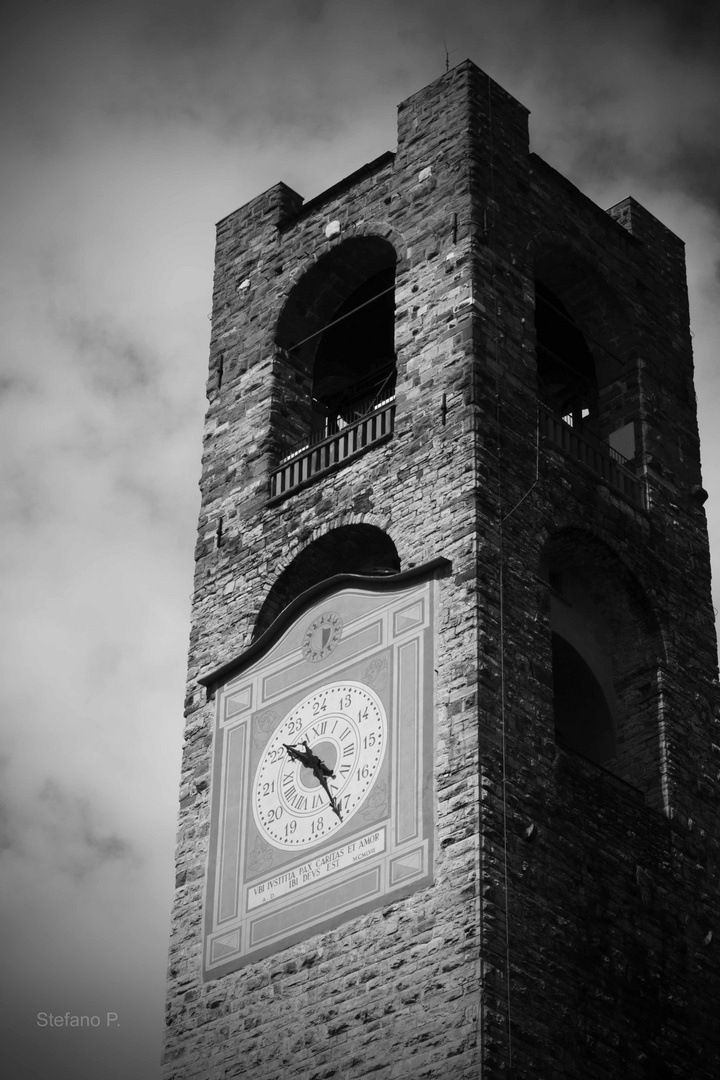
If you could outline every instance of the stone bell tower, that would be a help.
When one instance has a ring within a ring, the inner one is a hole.
[[[164,1080],[358,1080],[362,1078],[713,1080],[720,1075],[718,857],[720,742],[715,641],[682,242],[631,198],[604,212],[528,148],[527,110],[468,61],[400,104],[397,152],[384,154],[308,202],[280,183],[218,225],[216,268],[169,979]]]

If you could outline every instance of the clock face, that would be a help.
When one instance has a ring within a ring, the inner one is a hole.
[[[273,636],[242,660],[233,675],[217,686],[208,864],[204,910],[204,979],[215,978],[424,887],[433,882],[434,800],[433,774],[434,708],[433,650],[437,583],[433,572],[411,573],[406,580],[344,581],[320,590],[279,617]]]
[[[306,697],[290,710],[272,734],[264,750],[254,777],[252,803],[254,820],[261,834],[273,847],[288,850],[306,849],[322,842],[335,833],[357,812],[372,788],[384,758],[388,737],[385,711],[378,696],[363,683],[345,680],[328,684]]]

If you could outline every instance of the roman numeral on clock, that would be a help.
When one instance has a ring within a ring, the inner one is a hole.
[[[297,810],[303,810],[307,809],[308,803],[307,797],[298,792],[293,784],[289,787],[284,787],[283,795],[285,800],[290,807]]]

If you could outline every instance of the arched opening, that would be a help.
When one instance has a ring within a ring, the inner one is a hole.
[[[659,799],[661,748],[660,744],[658,671],[664,653],[659,627],[644,591],[623,562],[595,536],[583,529],[565,529],[553,536],[544,547],[539,571],[549,586],[550,653],[552,668],[555,731],[558,742],[612,771],[654,799]]]
[[[549,439],[639,505],[644,506],[644,491],[633,464],[639,452],[639,374],[631,322],[622,304],[595,269],[566,247],[543,252],[535,262],[535,325],[540,429]]]
[[[350,238],[319,259],[291,290],[280,316],[276,336],[278,351],[275,364],[273,431],[278,459],[281,463],[305,452],[303,461],[289,482],[291,487],[346,459],[391,432],[394,413],[384,416],[394,399],[396,371],[394,345],[394,297],[396,254],[392,245],[379,236]],[[354,437],[328,443],[326,454],[311,454],[310,448],[350,427]],[[363,419],[385,407],[380,424],[362,424]]]
[[[535,310],[538,380],[541,399],[566,422],[576,427],[583,425],[594,430],[599,436],[599,392],[594,360],[583,334],[558,296],[537,278],[535,284],[536,305]]]
[[[392,398],[395,390],[394,315],[394,290],[395,266],[377,272],[361,283],[333,313],[328,328],[321,334],[313,367],[311,431],[313,437],[322,437],[362,417],[381,401]]]
[[[303,592],[326,579],[339,574],[383,575],[400,572],[400,560],[394,543],[384,531],[372,525],[358,524],[338,527],[305,547],[279,576],[269,591],[256,620],[253,635],[253,641],[264,633],[288,604]]]

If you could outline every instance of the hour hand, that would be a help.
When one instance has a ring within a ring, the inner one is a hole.
[[[296,745],[287,744],[283,744],[288,752],[291,759],[299,761],[304,767],[311,769],[318,779],[322,782],[323,777],[329,777],[334,778],[335,774],[311,749],[307,741],[303,741],[304,751],[298,750]]]
[[[301,751],[297,749],[295,745],[288,744],[284,744],[290,758],[299,761],[304,767],[313,768],[312,763],[309,759],[310,755],[308,751]]]

